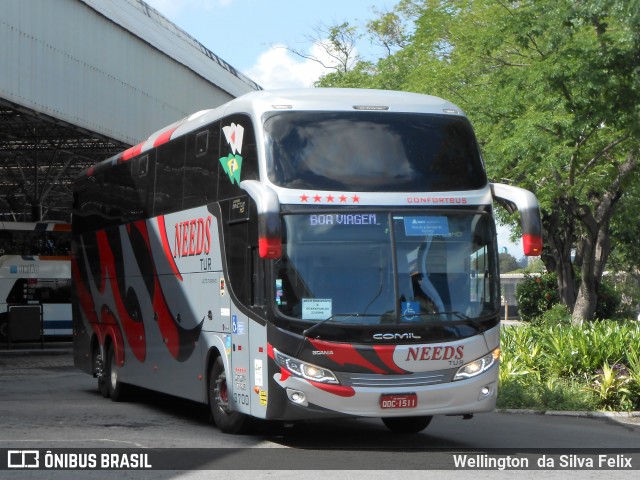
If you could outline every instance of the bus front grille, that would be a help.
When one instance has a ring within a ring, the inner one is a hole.
[[[430,372],[422,372],[410,374],[390,374],[386,375],[380,374],[369,374],[345,372],[341,372],[337,374],[338,379],[342,385],[355,387],[374,388],[412,388],[437,384],[451,382],[456,369]]]

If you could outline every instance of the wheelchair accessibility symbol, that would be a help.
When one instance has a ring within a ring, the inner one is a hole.
[[[404,320],[411,321],[419,320],[420,306],[419,302],[402,302],[402,315]]]

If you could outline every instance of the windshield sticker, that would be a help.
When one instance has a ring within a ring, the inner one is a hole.
[[[220,162],[225,172],[229,177],[232,184],[235,183],[239,185],[241,176],[242,158],[240,155],[229,154],[227,157],[220,158]]]
[[[332,299],[302,299],[302,320],[324,320],[329,318],[332,314]]]
[[[227,141],[231,147],[233,154],[241,154],[243,138],[244,128],[240,125],[235,124],[234,122],[229,125],[222,128],[225,135]]]
[[[240,335],[244,335],[245,333],[245,322],[241,320],[238,320],[237,316],[233,314],[232,319],[232,333]]]
[[[231,125],[222,128],[226,139],[230,146],[232,151],[228,156],[219,158],[219,160],[225,172],[229,177],[232,184],[235,183],[239,185],[241,178],[242,158],[241,154],[243,139],[244,128],[242,126],[231,123]]]
[[[409,216],[404,218],[405,236],[449,236],[449,231],[448,218],[443,216],[436,217],[434,216]]]
[[[256,387],[263,387],[263,364],[261,359],[254,359],[254,383]]]
[[[416,301],[410,301],[406,302],[402,302],[401,309],[402,307],[402,312],[403,320],[410,321],[420,321],[420,303]]]
[[[281,305],[286,305],[286,302],[281,301],[284,294],[283,291],[283,286],[282,279],[276,279],[275,288],[276,304],[280,306]]]
[[[376,214],[318,214],[309,216],[309,223],[311,226],[326,225],[378,225]]]

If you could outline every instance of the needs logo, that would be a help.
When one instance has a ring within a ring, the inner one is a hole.
[[[194,256],[198,256],[202,254],[209,254],[211,246],[211,232],[212,216],[204,218],[199,218],[177,223],[175,227],[174,246],[174,250],[173,254],[174,258]]]

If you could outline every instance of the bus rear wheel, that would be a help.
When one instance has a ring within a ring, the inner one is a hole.
[[[117,364],[113,344],[109,344],[107,351],[105,366],[105,378],[107,385],[108,394],[112,401],[116,402],[125,401],[127,394],[127,385],[126,385],[120,381],[119,371],[119,367]]]
[[[433,416],[416,416],[414,417],[394,417],[382,418],[383,422],[388,429],[395,433],[406,434],[413,434],[418,433],[426,428],[431,423]]]
[[[96,347],[93,351],[92,357],[93,359],[93,371],[95,376],[97,377],[98,389],[102,396],[106,399],[109,395],[109,391],[105,369],[105,365],[104,358],[100,351],[99,347]]]
[[[223,361],[221,357],[217,357],[210,370],[208,387],[209,393],[209,404],[214,423],[224,433],[235,434],[245,432],[249,427],[250,419],[247,415],[232,410],[229,401],[229,391],[227,385],[226,374]]]

